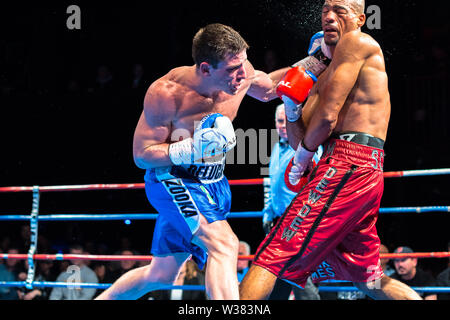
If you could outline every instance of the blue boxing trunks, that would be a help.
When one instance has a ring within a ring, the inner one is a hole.
[[[228,181],[223,174],[225,162],[219,162],[163,167],[148,169],[145,176],[145,188],[147,197],[151,204],[159,213],[154,230],[151,253],[155,256],[165,256],[176,253],[186,252],[192,254],[193,258],[202,270],[208,256],[204,249],[192,243],[193,236],[200,226],[199,214],[203,215],[209,223],[221,220],[225,220],[230,211],[231,205],[231,193]]]

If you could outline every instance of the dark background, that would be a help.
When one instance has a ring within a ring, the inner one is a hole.
[[[63,185],[78,184],[143,182],[143,172],[134,165],[132,157],[132,142],[134,130],[142,108],[143,96],[148,85],[174,67],[193,64],[190,52],[192,37],[199,28],[209,23],[219,22],[230,25],[240,32],[250,45],[248,56],[255,68],[268,71],[291,64],[304,57],[310,37],[320,29],[320,8],[323,1],[219,1],[215,0],[157,4],[151,1],[101,2],[73,0],[56,3],[27,3],[3,4],[0,13],[0,186]],[[449,167],[450,160],[448,119],[449,22],[440,2],[390,0],[386,1],[367,1],[365,5],[378,4],[381,9],[381,30],[365,30],[379,42],[385,54],[392,104],[392,114],[386,145],[385,171],[440,168]],[[81,242],[89,246],[91,253],[111,253],[124,246],[124,237],[128,238],[128,246],[147,254],[150,247],[154,221],[133,221],[129,226],[121,222],[41,222],[39,229],[40,236],[48,238],[48,251],[65,250],[68,243]],[[380,215],[378,226],[381,241],[392,250],[401,244],[410,246],[416,251],[447,251],[449,214],[441,213]],[[121,213],[154,212],[142,190],[45,193],[41,195],[40,213]],[[382,207],[442,205],[450,205],[449,198],[448,176],[386,179]],[[246,130],[250,128],[261,129],[273,127],[274,108],[280,101],[264,104],[246,96],[233,126]],[[255,211],[263,208],[262,186],[232,186],[233,197],[232,211]],[[263,236],[260,219],[231,219],[230,223],[240,239],[249,242],[254,253]],[[0,194],[0,214],[28,214],[31,209],[31,193]],[[230,179],[261,177],[260,165],[229,165],[225,172]],[[81,30],[67,30],[67,6],[77,4],[81,9]],[[18,237],[22,222],[0,222],[0,237]],[[446,259],[420,260],[424,268],[436,274],[446,266]],[[145,72],[139,88],[132,88],[132,71],[135,64],[141,64]],[[97,80],[100,69],[113,80],[102,86]],[[276,57],[269,62],[269,52]]]

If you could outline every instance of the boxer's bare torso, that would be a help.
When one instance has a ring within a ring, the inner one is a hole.
[[[339,132],[352,131],[363,132],[385,140],[387,132],[391,106],[388,88],[388,82],[383,55],[381,49],[376,41],[368,35],[360,32],[354,34],[341,41],[336,48],[335,54],[340,51],[339,55],[346,55],[350,52],[358,56],[354,59],[360,62],[360,69],[349,75],[351,77],[356,75],[356,82],[346,98],[344,103],[339,112],[336,124],[334,128],[333,132]],[[335,60],[333,56],[333,60],[329,67],[320,76],[317,82],[311,91],[308,99],[303,109],[303,121],[306,128],[310,123],[311,119],[323,95],[329,95],[329,86],[340,80],[333,78],[342,64],[346,64],[346,62],[341,63],[340,59]],[[354,69],[358,69],[359,65],[355,64]],[[352,66],[343,66],[346,68],[352,68]]]
[[[274,98],[274,82],[264,73],[254,69],[244,52],[234,59],[226,60],[223,65],[219,65],[220,74],[216,74],[215,80],[211,82],[199,76],[196,66],[185,66],[172,69],[164,76],[156,81],[149,87],[144,100],[144,109],[139,120],[135,131],[133,147],[134,157],[137,166],[143,169],[160,166],[172,165],[168,153],[168,147],[170,143],[192,136],[196,122],[201,120],[208,113],[219,113],[233,120],[236,116],[240,105],[245,95],[248,94],[261,100],[269,100]]]

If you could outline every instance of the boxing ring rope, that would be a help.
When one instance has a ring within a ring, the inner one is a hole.
[[[103,290],[108,288],[113,284],[107,283],[78,283],[70,282],[72,283],[60,282],[37,282],[33,282],[33,287],[48,288],[58,287],[69,288],[80,288],[101,289]],[[169,285],[160,288],[157,290],[168,290],[177,289],[195,291],[205,291],[205,285],[181,285],[177,286]],[[412,289],[418,292],[446,293],[450,292],[450,287],[412,287]],[[324,292],[348,292],[359,291],[356,287],[351,286],[343,287],[322,287],[324,286],[318,288],[319,291]],[[6,282],[0,282],[0,287],[21,287],[25,286],[25,282],[16,281]]]
[[[99,184],[77,185],[47,186],[40,186],[38,191],[43,192],[68,191],[108,190],[141,189],[145,188],[145,183],[130,183],[126,184]],[[450,175],[450,168],[443,168],[441,169],[434,169],[412,170],[384,172],[384,177],[387,178],[414,177],[440,175]],[[268,178],[255,178],[253,179],[245,179],[229,180],[229,185],[261,185],[270,179]],[[12,186],[10,187],[0,187],[0,192],[26,192],[33,191],[33,187],[29,186]]]
[[[58,254],[34,254],[32,259],[39,260],[54,260],[58,261],[67,260],[82,260],[105,261],[152,261],[152,255],[104,255]],[[393,259],[416,258],[443,258],[450,257],[450,252],[416,252],[414,253],[388,253],[386,254],[380,253],[380,259]],[[28,254],[14,254],[0,253],[0,259],[11,259],[24,260],[28,258]],[[253,260],[254,255],[242,255],[237,258],[240,260]]]
[[[66,287],[106,289],[112,284],[92,283],[42,282],[33,281],[35,270],[34,260],[76,260],[121,261],[127,260],[140,261],[150,261],[153,257],[138,255],[85,255],[63,254],[36,254],[37,241],[38,221],[65,221],[70,220],[87,221],[110,220],[155,220],[158,214],[152,213],[118,214],[61,214],[39,215],[40,192],[75,191],[108,190],[129,190],[145,188],[145,183],[130,183],[128,184],[100,184],[78,185],[44,186],[34,186],[0,187],[0,193],[13,192],[33,192],[33,198],[32,211],[30,215],[0,215],[0,221],[30,220],[31,232],[31,242],[28,254],[10,254],[0,253],[0,259],[27,259],[29,264],[28,273],[26,281],[0,281],[0,287],[25,287],[29,289],[36,287]],[[384,173],[384,178],[395,178],[421,176],[444,175],[450,174],[450,168],[438,169],[413,170],[389,172]],[[425,207],[406,207],[380,208],[380,213],[412,213],[435,212],[450,212],[450,206],[429,206]],[[380,254],[380,258],[392,259],[409,257],[416,258],[441,258],[450,257],[450,252],[422,252],[414,253]],[[266,188],[270,182],[270,178],[229,180],[230,185],[262,185]],[[247,212],[231,212],[228,218],[258,218],[262,217],[261,211],[251,211]],[[412,287],[418,292],[433,292],[437,293],[450,292],[450,287]],[[319,286],[319,291],[328,292],[341,292],[356,291],[356,287],[327,287]],[[193,285],[177,286],[170,285],[159,290],[177,289],[188,290],[205,290],[205,286],[197,286]],[[237,257],[243,260],[252,260],[254,255]]]
[[[36,218],[40,221],[64,221],[68,220],[77,221],[98,221],[121,220],[155,220],[159,214],[155,213],[129,213],[127,214],[56,214],[40,215]],[[431,206],[427,207],[404,207],[380,208],[379,213],[381,214],[396,213],[414,213],[437,212],[450,212],[450,206]],[[242,212],[231,212],[227,218],[261,218],[262,215],[261,211],[244,211]],[[22,221],[31,219],[31,215],[0,215],[0,221]]]

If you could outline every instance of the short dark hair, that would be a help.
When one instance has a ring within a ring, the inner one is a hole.
[[[215,24],[210,24],[200,29],[193,38],[192,51],[192,56],[195,63],[198,67],[203,62],[207,62],[216,68],[219,62],[224,60],[228,54],[237,54],[250,47],[249,46],[239,33],[230,27],[219,23],[213,23]]]

